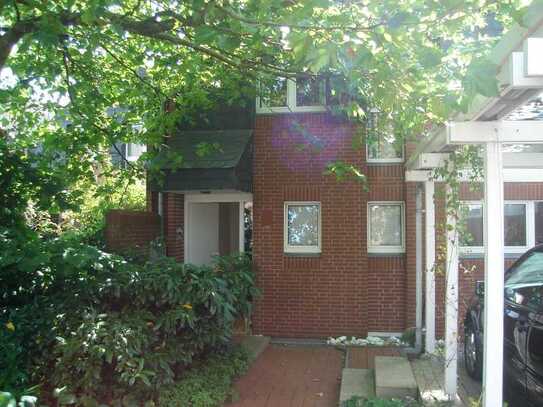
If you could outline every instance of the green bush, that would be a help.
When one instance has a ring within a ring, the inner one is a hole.
[[[198,267],[180,264],[169,258],[159,258],[141,265],[128,262],[118,256],[107,254],[93,247],[57,239],[46,241],[31,239],[24,242],[4,230],[0,235],[0,252],[8,254],[0,258],[0,282],[2,290],[0,317],[1,340],[0,365],[10,367],[0,374],[0,389],[20,393],[33,384],[42,384],[44,397],[51,398],[50,389],[57,389],[56,395],[61,403],[75,402],[87,405],[99,403],[113,404],[129,394],[136,395],[143,400],[156,398],[159,387],[171,384],[196,358],[210,350],[223,346],[230,338],[234,320],[250,313],[252,297],[257,294],[250,260],[243,256],[219,257],[214,265]]]
[[[246,372],[248,367],[248,355],[243,349],[237,348],[223,353],[216,353],[195,363],[174,385],[164,387],[159,393],[159,405],[163,407],[176,407],[180,406],[191,407],[213,407],[222,405],[232,394],[232,381]]]

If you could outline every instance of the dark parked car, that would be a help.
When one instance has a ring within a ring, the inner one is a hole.
[[[506,271],[505,278],[504,303],[504,385],[505,397],[510,400],[510,405],[521,406],[543,406],[543,245],[539,245],[525,253]],[[465,321],[464,356],[466,369],[473,378],[480,379],[482,375],[483,353],[483,284],[478,283],[477,292],[466,314]]]

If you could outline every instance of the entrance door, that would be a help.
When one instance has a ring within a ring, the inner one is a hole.
[[[246,194],[241,195],[233,194],[216,194],[202,195],[185,195],[185,262],[199,265],[210,264],[214,256],[222,256],[245,251],[246,240],[250,238],[250,222],[247,221],[248,217],[245,212],[250,212],[250,195]]]
[[[190,203],[188,209],[189,220],[190,224],[189,227],[188,246],[189,250],[187,254],[187,262],[199,265],[208,264],[212,261],[212,256],[219,254],[219,203]]]

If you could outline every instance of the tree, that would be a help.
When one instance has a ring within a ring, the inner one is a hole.
[[[497,90],[494,75],[496,68],[482,58],[503,29],[522,16],[520,1],[496,2],[481,0],[385,0],[381,1],[281,0],[195,0],[179,1],[157,0],[6,0],[0,6],[0,69],[4,68],[0,90],[0,126],[23,147],[41,145],[43,158],[65,168],[68,179],[91,177],[93,163],[106,159],[109,148],[116,141],[136,141],[157,145],[175,122],[213,104],[213,94],[220,93],[231,103],[255,92],[257,80],[271,77],[331,73],[343,79],[336,81],[336,91],[351,95],[343,110],[352,118],[364,120],[368,106],[375,107],[393,120],[400,138],[418,134],[431,122],[443,120],[454,110],[465,109],[474,94],[493,95]],[[128,172],[133,176],[141,171],[141,165],[131,165]],[[164,106],[177,106],[174,113],[166,114]]]

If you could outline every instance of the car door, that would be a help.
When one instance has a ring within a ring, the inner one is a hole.
[[[527,355],[526,359],[527,363],[527,390],[529,399],[533,406],[539,406],[543,405],[543,303],[543,289],[541,285],[532,289],[532,297],[529,305],[532,309],[529,315],[527,337],[527,345],[526,349]]]
[[[543,336],[541,314],[543,307],[543,251],[532,251],[510,270],[506,277],[505,288],[505,323],[504,328],[505,344],[505,373],[509,383],[516,387],[515,394],[524,395],[526,400],[537,405],[543,405],[543,391],[542,387],[543,367]],[[522,379],[525,380],[525,391],[520,393]]]
[[[526,387],[526,356],[525,352],[526,334],[526,323],[527,313],[525,309],[510,299],[506,289],[504,320],[504,377],[508,392],[516,397],[516,401],[520,402],[525,399]]]

